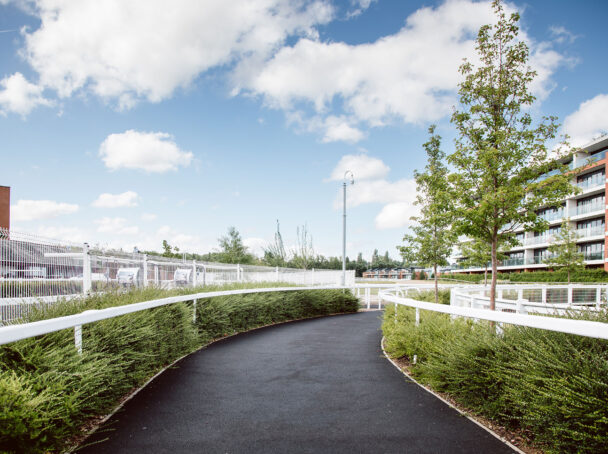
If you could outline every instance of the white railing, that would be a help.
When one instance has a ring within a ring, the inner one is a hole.
[[[286,268],[205,262],[172,258],[98,248],[90,248],[88,244],[78,244],[42,238],[37,236],[0,229],[0,324],[22,316],[29,304],[51,304],[60,297],[67,299],[114,289],[153,286],[166,289],[238,282],[281,282],[299,285],[341,285],[342,270],[307,270]],[[346,286],[354,284],[355,270],[348,270],[346,274]]]
[[[380,284],[359,284],[344,287],[330,286],[298,287],[284,287],[249,289],[207,292],[169,297],[143,302],[97,310],[88,310],[78,314],[33,322],[10,325],[0,327],[0,345],[9,343],[65,329],[74,328],[75,345],[80,353],[82,349],[82,325],[158,307],[183,302],[193,302],[193,321],[196,316],[196,308],[197,300],[213,297],[256,293],[312,290],[345,289],[352,290],[354,295],[361,298],[361,289],[365,294],[363,302],[370,308],[373,296],[371,291],[385,289],[390,285]],[[432,289],[434,285],[423,285],[413,286],[404,286],[402,292]],[[442,284],[442,288],[449,288],[454,286]],[[380,298],[378,308],[381,308],[382,301]],[[390,287],[396,287],[392,283]]]
[[[565,318],[548,317],[541,315],[531,315],[526,312],[541,312],[549,308],[545,306],[539,307],[538,303],[530,304],[520,300],[502,300],[501,304],[507,302],[511,307],[500,310],[497,302],[497,310],[491,311],[486,308],[487,297],[483,295],[477,295],[473,292],[468,292],[473,288],[452,289],[452,297],[464,297],[469,303],[469,307],[456,304],[444,305],[417,301],[403,295],[403,288],[382,290],[379,296],[382,300],[399,305],[416,308],[416,326],[420,323],[420,309],[470,318],[510,324],[584,336],[602,339],[608,339],[608,323],[584,320],[577,320]],[[596,295],[600,295],[599,300],[593,303],[593,307],[605,305],[605,300],[601,300],[603,293],[594,289],[601,287],[605,290],[606,286],[589,286],[596,291]],[[563,310],[553,307],[553,312],[547,312],[555,315]],[[577,307],[581,309],[585,306],[581,304]],[[514,291],[519,292],[518,288]]]

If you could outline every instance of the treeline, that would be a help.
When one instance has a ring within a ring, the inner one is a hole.
[[[182,251],[176,246],[171,246],[167,240],[163,240],[162,246],[163,252],[151,251],[144,251],[146,254],[180,259],[233,264],[266,266],[308,269],[331,269],[338,270],[342,269],[342,258],[335,256],[326,257],[315,252],[311,237],[305,224],[297,229],[297,245],[289,251],[284,245],[278,226],[273,243],[266,246],[262,257],[255,256],[244,243],[238,230],[234,227],[230,227],[226,235],[218,238],[218,250],[204,254],[200,254]],[[362,252],[358,253],[356,260],[346,257],[346,269],[355,270],[357,277],[361,277],[364,271],[373,268],[395,268],[404,266],[403,262],[391,258],[387,250],[384,255],[379,255],[378,250],[375,249],[370,260],[364,260]]]

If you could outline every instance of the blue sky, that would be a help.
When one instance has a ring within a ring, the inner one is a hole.
[[[346,168],[354,171],[356,183],[349,190],[347,255],[363,252],[367,259],[375,247],[394,255],[415,211],[413,171],[426,165],[422,147],[429,124],[436,123],[447,153],[451,150],[454,132],[449,123],[450,108],[457,104],[458,65],[464,57],[474,58],[473,41],[478,27],[492,19],[487,1],[308,0],[212,1],[182,0],[168,3],[154,0],[80,0],[76,2],[0,0],[0,133],[3,140],[0,185],[12,186],[12,229],[39,235],[125,248],[159,249],[163,238],[183,249],[206,253],[217,246],[217,238],[234,224],[255,252],[273,237],[277,218],[287,245],[294,245],[297,225],[307,224],[318,254],[341,254],[341,208],[339,202],[341,176]],[[533,115],[557,115],[575,144],[582,144],[608,130],[608,102],[605,19],[608,15],[608,4],[600,0],[511,2],[506,8],[521,11],[522,36],[530,42],[532,63],[539,73],[533,89],[538,98]]]

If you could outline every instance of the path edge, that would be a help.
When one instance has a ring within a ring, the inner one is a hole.
[[[380,343],[381,348],[384,355],[387,360],[409,380],[417,385],[450,407],[458,412],[458,413],[477,425],[508,446],[513,450],[519,454],[527,454],[503,437],[502,437],[492,430],[468,414],[468,413],[461,410],[429,388],[419,382],[403,369],[389,356],[384,347],[385,340],[385,336],[383,336]]]

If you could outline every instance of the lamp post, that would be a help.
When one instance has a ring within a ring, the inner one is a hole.
[[[345,286],[346,278],[346,223],[346,189],[348,181],[347,178],[350,173],[350,185],[354,184],[354,176],[351,170],[347,170],[344,175],[343,188],[343,243],[342,266],[342,286]]]

